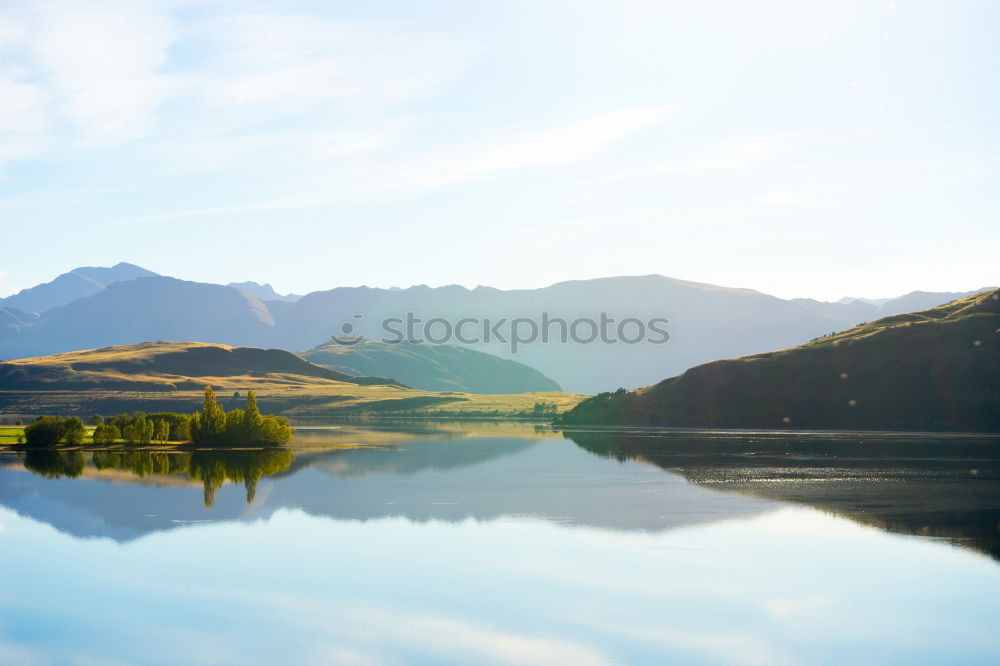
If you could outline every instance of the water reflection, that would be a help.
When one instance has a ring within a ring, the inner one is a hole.
[[[132,451],[125,452],[99,451],[87,455],[80,451],[29,450],[24,453],[23,468],[47,479],[74,478],[82,476],[87,468],[89,455],[90,463],[98,473],[109,470],[131,473],[137,482],[150,477],[179,477],[201,482],[203,489],[203,501],[206,509],[214,505],[217,491],[226,482],[242,484],[246,491],[246,503],[254,503],[258,483],[262,477],[274,475],[289,469],[294,457],[289,449],[261,449],[263,450],[170,452]]]
[[[54,479],[65,477],[74,478],[80,476],[86,466],[86,459],[83,453],[76,451],[65,452],[50,450],[29,450],[25,453],[23,463],[25,468],[45,478]]]
[[[1000,558],[1000,440],[996,436],[895,433],[750,433],[690,431],[628,431],[577,430],[563,433],[583,449],[607,458],[648,464],[681,476],[703,487],[784,502],[797,502],[848,517],[852,520],[895,532],[941,538]]]
[[[299,508],[316,515],[358,520],[400,516],[414,521],[479,519],[491,520],[506,516],[533,516],[556,522],[608,528],[657,530],[728,518],[754,516],[775,508],[775,502],[798,502],[894,532],[941,538],[1000,558],[1000,445],[995,437],[862,433],[800,433],[576,430],[558,434],[544,427],[520,424],[417,424],[387,427],[302,427],[296,440],[296,450],[153,452],[28,451],[19,463],[8,455],[0,458],[0,503],[41,516],[70,533],[129,538],[199,520],[238,520],[267,516],[282,508]],[[13,480],[18,469],[30,471],[48,481]],[[242,497],[223,489],[227,484],[243,487]],[[195,504],[190,490],[201,487],[201,503]],[[263,498],[257,492],[262,479],[269,479]]]
[[[496,428],[440,433],[419,428],[404,431],[341,429],[313,430],[309,448],[296,450],[194,452],[185,454],[97,453],[76,479],[46,480],[24,474],[25,468],[9,457],[6,466],[0,456],[0,503],[79,536],[107,536],[124,540],[198,521],[249,520],[269,516],[281,509],[300,509],[314,515],[356,520],[402,517],[414,521],[494,520],[507,516],[532,516],[559,523],[628,530],[658,530],[728,518],[758,515],[774,508],[772,502],[703,490],[680,477],[640,464],[623,466],[594,457],[552,432],[525,431],[513,437]],[[244,492],[238,495],[227,481],[243,485]]]
[[[995,554],[983,532],[997,518],[995,441],[887,436],[741,433],[560,432],[426,427],[406,429],[316,428],[300,450],[161,453],[116,451],[90,454],[68,451],[0,456],[0,663],[257,664],[291,663],[436,664],[889,664],[1000,663],[995,627],[1000,611],[1000,565],[970,549],[868,527],[922,533],[914,524]]]

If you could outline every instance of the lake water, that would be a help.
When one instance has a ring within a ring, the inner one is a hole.
[[[517,424],[434,424],[359,428],[352,426],[299,429],[292,451],[126,455],[78,453],[0,454],[0,664],[808,664],[1000,664],[1000,441],[986,436],[623,431],[559,432]]]

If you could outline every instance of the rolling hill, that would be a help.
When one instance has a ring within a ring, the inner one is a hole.
[[[561,411],[571,407],[584,397],[560,392],[532,392],[513,395],[480,396],[457,392],[427,392],[408,387],[391,378],[354,376],[322,367],[284,350],[237,347],[215,344],[180,342],[156,342],[71,352],[57,355],[0,362],[0,413],[9,419],[47,413],[69,415],[107,414],[134,410],[191,412],[199,408],[204,385],[212,385],[224,400],[233,400],[236,407],[242,394],[251,389],[258,393],[263,409],[288,416],[331,416],[373,413],[431,413],[442,410],[470,415],[514,415],[530,411],[537,402],[553,404]]]
[[[319,365],[353,375],[392,376],[408,386],[429,391],[455,391],[484,394],[498,394],[561,390],[558,384],[533,368],[514,361],[453,345],[439,345],[404,343],[393,344],[364,340],[352,345],[344,345],[331,342],[307,351],[299,352],[301,356]]]
[[[791,349],[704,364],[655,385],[635,391],[608,392],[586,400],[561,418],[563,424],[631,424],[679,426],[770,428],[774,427],[875,428],[975,430],[1000,430],[1000,290],[992,290],[925,311],[883,318]]]

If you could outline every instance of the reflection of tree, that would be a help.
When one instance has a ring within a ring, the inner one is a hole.
[[[166,475],[186,473],[189,468],[190,454],[182,453],[126,452],[125,453],[99,451],[92,453],[92,460],[96,468],[100,470],[110,469],[128,471],[141,478],[156,475],[162,476]]]
[[[81,475],[86,465],[86,458],[80,451],[59,451],[48,449],[26,450],[23,462],[26,469],[46,478],[53,479],[64,477],[76,478]]]
[[[247,504],[254,501],[258,481],[264,476],[270,476],[286,470],[290,467],[293,456],[288,449],[275,449],[273,450],[241,451],[224,452],[220,451],[196,451],[191,454],[189,474],[192,479],[199,479],[203,481],[205,507],[209,508],[214,504],[216,491],[226,481],[243,484],[246,489]]]
[[[245,485],[248,504],[254,501],[258,482],[263,477],[283,472],[290,467],[293,457],[291,451],[283,448],[245,451],[217,451],[201,450],[188,453],[120,452],[94,452],[92,456],[93,464],[97,469],[127,471],[141,478],[155,475],[162,476],[184,474],[203,483],[205,507],[209,508],[214,504],[217,491],[226,481]],[[28,455],[36,454],[32,466],[25,459],[25,467],[49,478],[64,476],[80,476],[87,462],[80,452],[30,451]],[[41,460],[39,456],[56,457],[56,460]],[[71,461],[63,458],[75,456]]]

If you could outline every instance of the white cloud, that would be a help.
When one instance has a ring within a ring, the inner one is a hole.
[[[33,19],[38,29],[31,39],[31,50],[63,116],[72,121],[86,144],[125,140],[145,135],[152,129],[154,110],[171,96],[174,85],[170,78],[157,71],[167,60],[168,49],[176,36],[174,25],[165,15],[154,11],[157,6],[126,2],[89,2],[85,4],[70,2],[38,4]]]
[[[22,73],[17,70],[9,70],[0,71],[0,133],[38,133],[45,127],[45,109],[43,92],[39,86],[24,81]]]
[[[209,27],[216,50],[210,62],[205,95],[216,104],[270,106],[278,113],[314,108],[324,102],[335,101],[352,105],[395,102],[429,94],[455,79],[470,65],[476,49],[455,39],[429,34],[410,34],[381,25],[365,25],[312,16],[264,14],[245,14],[223,19]]]
[[[589,159],[633,133],[664,121],[673,111],[675,107],[638,107],[598,115],[557,128],[539,131],[509,133],[437,153],[419,155],[398,166],[395,161],[376,160],[363,165],[338,163],[334,158],[380,147],[386,134],[327,134],[310,141],[309,158],[288,161],[299,167],[286,180],[287,187],[278,187],[259,198],[233,206],[186,209],[121,220],[125,223],[301,208],[312,208],[376,198],[382,200],[393,195],[487,177],[512,170],[565,165]],[[212,144],[208,142],[196,149],[211,161]],[[233,158],[240,148],[237,141],[229,154]],[[273,139],[260,139],[266,143]]]
[[[38,85],[25,81],[25,73],[18,69],[9,68],[0,70],[0,169],[7,163],[31,156],[42,151],[46,142],[47,117],[44,93]]]
[[[406,176],[413,184],[422,185],[442,184],[468,180],[499,172],[532,167],[561,165],[580,161],[592,157],[612,144],[642,129],[661,123],[674,111],[675,107],[649,106],[621,110],[603,114],[558,128],[542,131],[513,133],[430,160]]]
[[[677,158],[618,173],[608,180],[625,180],[637,178],[714,171],[743,171],[757,168],[764,165],[773,163],[804,143],[806,138],[801,134],[789,132],[763,135],[747,136],[708,144]]]
[[[387,147],[393,132],[388,126],[358,131],[335,131],[318,128],[276,131],[265,133],[242,133],[218,132],[161,147],[164,161],[172,163],[166,169],[186,173],[205,170],[231,170],[254,165],[262,160],[296,166],[300,168],[319,168],[348,156],[354,156]]]

